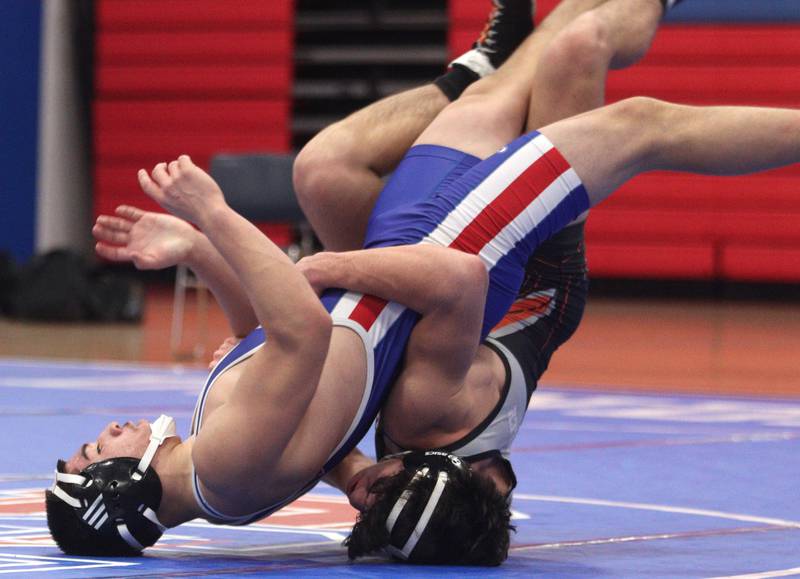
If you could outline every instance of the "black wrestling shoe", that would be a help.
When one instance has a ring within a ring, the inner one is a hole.
[[[457,64],[467,67],[481,77],[489,74],[499,67],[533,30],[534,0],[492,0],[492,8],[485,24],[478,38],[469,51],[452,62],[450,66]]]
[[[535,8],[535,0],[492,0],[492,8],[482,31],[472,48],[486,55],[492,65],[496,70],[533,30],[533,20]]]
[[[447,72],[433,82],[435,83],[451,101],[457,99],[469,84],[494,72],[533,30],[533,17],[535,0],[492,0],[492,8],[482,32],[470,50],[450,63]]]

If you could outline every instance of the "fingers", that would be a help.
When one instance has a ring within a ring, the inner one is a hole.
[[[104,215],[100,215],[92,229],[92,233],[97,240],[103,242],[118,245],[127,245],[130,241],[130,233],[134,225],[144,214],[144,212],[134,207],[122,205],[116,208],[115,212],[119,217]]]
[[[162,162],[155,166],[151,173],[152,179],[161,189],[164,189],[170,185],[172,180],[170,176],[167,171],[167,163]]]
[[[183,207],[184,203],[181,198],[185,171],[196,169],[187,155],[182,155],[180,158],[169,163],[163,162],[156,164],[149,175],[144,169],[140,169],[137,175],[140,186],[144,192],[161,206],[177,216],[192,219],[183,212],[189,207]]]
[[[115,213],[120,216],[134,222],[139,220],[144,216],[145,212],[135,207],[125,205],[121,205],[115,209]]]
[[[240,339],[235,337],[227,337],[218,347],[215,352],[215,354],[222,352],[227,352],[240,342]]]
[[[104,215],[100,215],[96,220],[96,224],[107,228],[119,231],[128,232],[133,228],[133,222],[127,219],[126,219]]]
[[[131,252],[124,247],[110,245],[101,241],[96,244],[95,247],[97,254],[106,259],[113,261],[129,261],[132,259]]]
[[[92,233],[97,240],[104,243],[108,243],[116,245],[127,245],[130,241],[130,232],[133,226],[133,222],[128,219],[104,215],[100,215],[97,219],[95,224],[92,229]]]
[[[117,245],[125,245],[129,243],[130,239],[130,235],[129,231],[124,230],[101,223],[102,215],[92,229],[92,233],[97,240],[101,242]]]
[[[159,186],[155,183],[144,169],[140,169],[137,174],[138,179],[141,189],[151,198],[160,203],[163,199],[164,195]]]
[[[179,158],[168,163],[163,162],[156,165],[152,172],[152,179],[162,188],[169,186],[171,182],[180,177],[181,172],[192,167],[193,165],[188,155],[181,155]]]
[[[221,359],[225,355],[236,345],[240,342],[239,338],[232,337],[228,337],[216,350],[213,354],[212,359],[209,365],[209,370],[212,370]]]
[[[98,255],[112,261],[128,261],[133,263],[139,270],[153,269],[156,267],[156,263],[151,255],[143,254],[139,252],[132,251],[125,247],[121,246],[115,246],[102,242],[95,244],[95,249]]]
[[[188,170],[194,166],[194,165],[189,155],[183,154],[178,157],[178,165],[180,169],[184,171]]]

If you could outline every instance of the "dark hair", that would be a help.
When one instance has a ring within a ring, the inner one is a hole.
[[[133,548],[120,538],[99,535],[81,519],[76,510],[47,490],[45,494],[45,501],[48,526],[52,537],[62,552],[68,555],[91,556],[140,556],[141,552]]]
[[[468,477],[451,479],[426,529],[408,561],[409,563],[436,565],[468,565],[497,566],[507,558],[511,532],[515,528],[510,522],[510,511],[506,500],[499,492],[492,481],[477,474]],[[381,550],[390,544],[390,535],[386,527],[387,517],[400,494],[409,486],[414,470],[405,469],[396,475],[378,480],[369,491],[377,495],[377,499],[371,507],[360,514],[351,534],[344,542],[351,560]],[[414,515],[398,519],[396,532],[403,536],[409,535],[425,505],[435,483],[435,478],[423,477],[410,486],[413,490],[405,509]]]
[[[162,498],[161,482],[152,465],[139,472],[140,459],[129,457],[119,457],[90,464],[77,475],[65,472],[65,461],[57,461],[55,486],[45,492],[45,499],[48,527],[55,542],[66,555],[84,555],[136,556],[145,548],[154,545],[166,528],[158,521],[156,513]]]

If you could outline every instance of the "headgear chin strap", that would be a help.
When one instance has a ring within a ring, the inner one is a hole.
[[[471,472],[468,465],[458,457],[441,451],[410,451],[393,457],[402,457],[405,468],[417,468],[407,486],[391,509],[386,521],[386,529],[390,536],[390,543],[386,548],[389,553],[403,560],[409,559],[431,520],[439,503],[448,483],[453,477],[470,476]],[[392,533],[413,494],[418,490],[420,481],[425,478],[430,478],[435,475],[436,479],[433,488],[415,525],[402,547],[392,543],[391,538]]]
[[[135,480],[140,480],[146,471],[160,446],[166,439],[177,435],[176,428],[176,424],[174,418],[163,414],[151,424],[151,430],[150,441],[138,465],[137,470],[131,477]]]
[[[150,442],[141,459],[125,457],[114,458],[90,464],[78,474],[62,473],[64,462],[60,461],[55,473],[55,481],[49,492],[72,508],[76,516],[92,529],[92,534],[106,541],[122,541],[135,551],[140,551],[155,542],[166,529],[158,519],[156,513],[163,494],[158,474],[150,466],[157,451],[166,439],[177,435],[175,422],[172,417],[161,415],[151,426]],[[92,550],[88,544],[85,548],[86,554]]]

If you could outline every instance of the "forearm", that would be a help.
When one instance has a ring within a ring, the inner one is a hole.
[[[458,295],[462,290],[461,286],[473,275],[476,267],[482,267],[476,257],[458,251],[425,244],[381,248],[331,254],[330,267],[323,267],[318,271],[316,285],[323,287],[338,287],[369,294],[400,303],[422,314],[429,312]]]
[[[327,314],[306,280],[285,253],[260,232],[255,226],[225,205],[211,212],[198,224],[213,246],[228,265],[246,294],[259,322],[271,331],[273,336],[296,335],[298,331],[309,329],[309,321],[323,321]]]
[[[348,483],[355,474],[366,468],[375,464],[375,461],[364,455],[361,451],[356,448],[351,451],[334,469],[327,473],[323,479],[326,483],[346,493]]]
[[[211,291],[224,311],[235,336],[243,337],[256,327],[258,320],[248,297],[235,273],[206,236],[198,231],[192,249],[187,259],[186,265],[190,268]]]
[[[175,161],[157,164],[150,175],[142,169],[137,174],[142,190],[175,216],[197,225],[229,267],[248,299],[259,322],[271,332],[272,350],[296,351],[301,347],[312,351],[317,347],[326,347],[330,336],[331,320],[307,281],[287,256],[255,227],[226,204],[223,193],[213,178],[195,165],[187,155],[182,155]],[[231,286],[237,282],[225,273],[220,279],[228,280],[221,284],[238,308],[242,302]],[[217,273],[226,269],[216,268]]]

